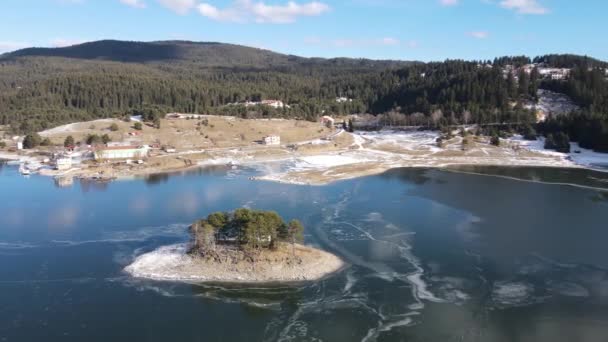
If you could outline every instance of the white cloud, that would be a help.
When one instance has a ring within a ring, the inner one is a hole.
[[[400,44],[400,41],[397,39],[389,37],[387,37],[380,40],[380,41],[382,45],[395,46]]]
[[[321,2],[315,1],[300,4],[294,1],[290,1],[283,5],[270,5],[263,2],[264,1],[255,2],[251,0],[236,0],[228,7],[221,9],[207,3],[200,3],[197,8],[200,14],[211,19],[219,21],[242,22],[273,23],[291,23],[296,21],[298,17],[305,16],[318,16],[330,10],[329,6]]]
[[[10,52],[13,51],[25,48],[32,45],[24,42],[6,41],[0,41],[0,53]]]
[[[468,32],[467,34],[472,37],[478,39],[483,39],[488,38],[489,34],[487,31],[471,31],[473,32]]]
[[[66,5],[75,4],[80,4],[84,3],[84,0],[56,0],[57,3]]]
[[[440,4],[443,6],[454,6],[459,4],[459,0],[440,0]]]
[[[157,0],[162,5],[179,14],[183,15],[187,14],[190,10],[194,9],[197,5],[196,0]]]
[[[306,37],[304,40],[304,41],[306,44],[317,45],[322,43],[322,40],[318,37],[314,37],[315,36],[311,37]]]
[[[57,39],[53,39],[49,42],[51,47],[64,47],[76,45],[83,43],[84,41],[79,39],[75,39],[55,38]]]
[[[537,0],[503,0],[500,2],[500,6],[507,9],[513,10],[520,14],[536,14],[536,15],[548,13],[548,9],[537,2]]]
[[[142,0],[118,0],[122,3],[129,6],[136,8],[145,8],[146,6],[145,2]]]

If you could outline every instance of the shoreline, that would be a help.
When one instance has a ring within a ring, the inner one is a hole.
[[[316,144],[310,149],[291,149],[286,146],[276,147],[240,147],[181,152],[176,154],[151,156],[143,165],[128,165],[122,162],[82,165],[63,171],[52,170],[48,166],[38,170],[37,174],[58,178],[71,178],[107,181],[118,181],[164,174],[181,173],[213,166],[223,166],[233,168],[241,166],[255,168],[262,171],[249,179],[297,185],[322,186],[338,181],[380,174],[395,168],[424,168],[451,169],[464,166],[542,167],[576,169],[586,169],[599,172],[608,172],[592,162],[599,160],[608,162],[608,155],[585,151],[581,154],[567,154],[541,149],[542,141],[523,141],[518,137],[504,140],[501,147],[490,146],[484,138],[477,138],[465,146],[462,137],[455,137],[445,143],[444,147],[437,147],[435,141],[439,133],[430,131],[385,131],[376,132],[346,133],[340,135],[347,141],[341,144]],[[40,157],[0,152],[0,159],[18,160],[22,162],[37,161]]]
[[[372,168],[350,173],[342,173],[335,177],[329,177],[322,179],[309,178],[305,176],[301,177],[297,175],[293,177],[290,170],[278,177],[274,175],[264,175],[250,176],[251,180],[303,186],[324,186],[336,182],[377,175],[394,169],[421,168],[433,169],[464,173],[473,173],[468,171],[458,170],[458,167],[478,166],[499,167],[519,167],[587,170],[604,173],[608,173],[608,169],[596,168],[572,163],[568,164],[535,163],[524,160],[513,160],[482,162],[476,161],[470,162],[462,161],[439,163],[408,163],[388,165],[377,163]],[[158,170],[150,169],[103,178],[96,176],[79,174],[80,168],[68,170],[60,173],[44,171],[34,173],[38,175],[53,178],[71,178],[107,182],[140,179],[156,175],[163,175],[180,174],[216,166],[228,166],[224,164],[211,162],[184,166],[175,168]],[[250,160],[232,165],[233,166],[255,167],[269,163],[280,163],[296,158],[292,156],[287,156],[282,158],[262,158],[255,160]],[[35,161],[35,158],[21,155],[0,154],[0,160],[11,162],[22,162]],[[331,167],[322,171],[327,174],[333,171]],[[364,163],[352,164],[357,165]]]
[[[164,246],[139,256],[129,265],[125,267],[124,271],[133,277],[161,281],[233,284],[237,285],[256,284],[282,284],[294,284],[322,280],[339,273],[348,267],[348,264],[336,255],[326,251],[308,246],[296,244],[296,259],[290,260],[283,251],[275,251],[264,254],[264,260],[253,263],[248,261],[242,261],[237,263],[221,262],[206,259],[188,254],[189,244],[183,243],[174,245]]]

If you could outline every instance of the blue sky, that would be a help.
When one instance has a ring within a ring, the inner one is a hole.
[[[585,54],[608,61],[608,27],[605,23],[608,12],[608,1],[598,0],[296,0],[2,0],[3,4],[0,14],[0,53],[28,46],[62,46],[85,41],[104,39],[136,40],[145,41],[177,39],[228,42],[264,48],[280,52],[306,56],[335,57],[339,56],[430,61],[450,58],[487,59],[497,56],[525,54],[533,56],[548,53],[568,53]]]

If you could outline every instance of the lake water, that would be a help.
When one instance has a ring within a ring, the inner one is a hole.
[[[464,173],[417,169],[392,170],[382,175],[349,180],[321,187],[288,185],[248,180],[257,171],[214,169],[103,184],[82,182],[59,188],[49,177],[21,177],[13,165],[0,168],[0,341],[477,341],[608,341],[608,194],[608,174],[581,170],[463,167]],[[157,253],[159,258],[169,257],[165,247],[188,242],[187,224],[214,211],[243,207],[276,210],[286,219],[300,218],[307,228],[306,242],[342,256],[351,266],[342,272],[317,283],[288,286],[240,286],[191,284],[135,279],[122,270],[142,253]]]

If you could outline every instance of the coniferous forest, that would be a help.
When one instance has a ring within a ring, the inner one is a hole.
[[[583,109],[579,112],[552,118],[536,128],[543,134],[564,133],[585,147],[608,151],[608,83],[605,72],[606,63],[591,58],[572,55],[545,55],[533,59],[523,56],[498,58],[492,61],[473,61],[451,60],[429,63],[338,58],[334,59],[305,58],[229,44],[174,41],[145,43],[112,41],[100,41],[64,48],[34,48],[21,50],[0,56],[0,125],[10,125],[13,131],[23,133],[41,130],[70,122],[112,117],[119,117],[143,111],[160,113],[179,112],[256,117],[281,117],[314,120],[323,115],[400,113],[411,119],[407,123],[416,124],[508,123],[522,125],[535,123],[535,114],[524,108],[523,103],[535,100],[539,87],[568,95]],[[568,80],[542,80],[536,71],[505,76],[503,70],[506,65],[522,66],[531,62],[544,63],[548,66],[573,69]],[[258,101],[263,99],[277,99],[289,104],[290,108],[277,109],[264,107],[248,108],[231,104],[249,100]],[[337,103],[337,97],[353,99]]]

